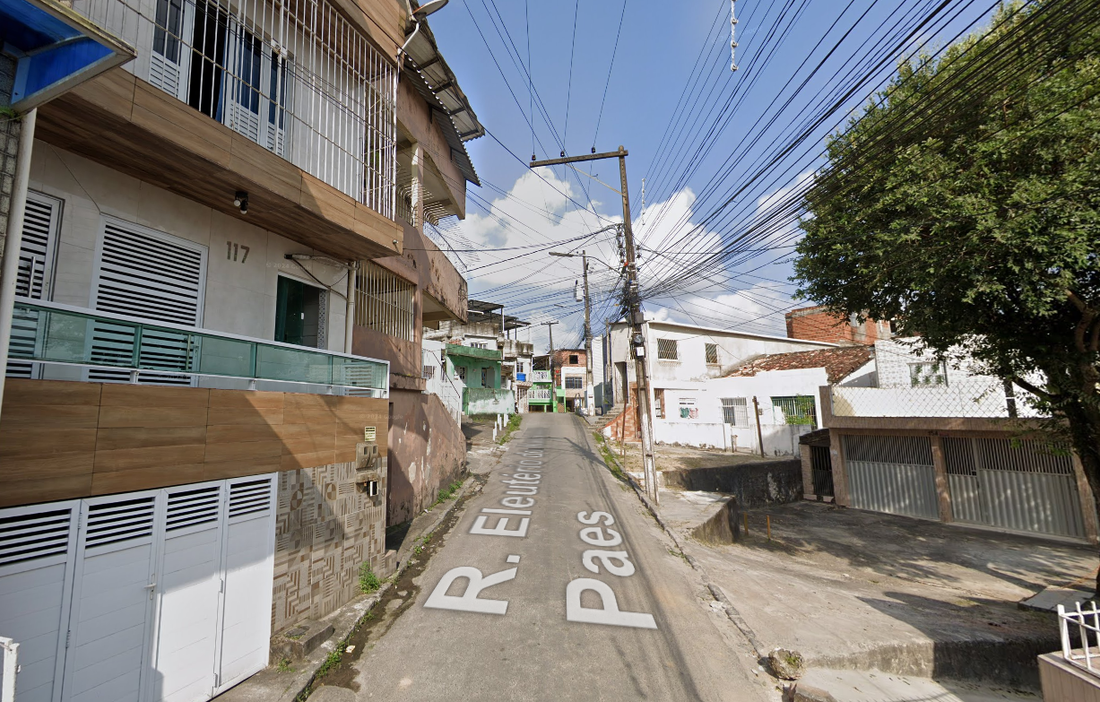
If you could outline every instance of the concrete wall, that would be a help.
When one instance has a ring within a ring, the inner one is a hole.
[[[446,487],[464,472],[466,445],[460,426],[452,417],[437,395],[404,391],[392,391],[390,400],[392,412],[389,440],[389,493],[387,503],[387,524],[398,524],[408,520],[428,507],[434,502],[441,487]]]
[[[699,490],[733,495],[739,507],[753,507],[798,501],[803,499],[802,471],[800,459],[776,461],[763,461],[716,467],[663,472],[662,476],[666,485],[689,490]]]
[[[103,228],[105,214],[199,244],[207,249],[205,304],[200,327],[262,339],[274,338],[277,279],[280,274],[314,286],[318,285],[298,264],[284,259],[286,253],[321,253],[268,231],[36,139],[29,188],[63,200],[59,244],[52,282],[47,291],[48,300],[87,308],[91,303],[96,246]],[[328,349],[343,351],[346,305],[342,295],[328,293],[326,340]],[[302,261],[302,265],[320,281],[342,293],[346,291],[345,270],[319,261]],[[227,244],[250,247],[247,259],[231,260],[227,255]]]
[[[1061,652],[1043,654],[1038,657],[1043,702],[1100,702],[1100,679],[1094,674],[1065,661]],[[1077,655],[1083,655],[1078,648]]]
[[[371,498],[355,489],[355,462],[337,463],[318,467],[280,472],[278,478],[272,633],[294,626],[307,619],[317,619],[331,613],[360,594],[358,581],[360,564],[368,561],[378,577],[386,577],[396,565],[385,558],[386,482],[385,458],[383,458],[382,483],[377,497]]]
[[[514,392],[510,389],[488,388],[476,388],[470,387],[465,390],[465,414],[472,416],[481,415],[512,414],[516,413]]]

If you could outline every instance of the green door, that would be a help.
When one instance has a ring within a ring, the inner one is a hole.
[[[322,290],[290,278],[279,275],[278,279],[274,341],[317,348],[319,344],[319,332],[321,328],[321,300]]]

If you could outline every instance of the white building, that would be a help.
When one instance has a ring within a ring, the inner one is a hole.
[[[766,355],[839,348],[836,344],[702,327],[669,322],[646,321],[643,326],[651,382],[650,405],[654,410],[655,440],[659,442],[726,448],[734,447],[759,449],[759,440],[750,441],[745,431],[731,429],[724,420],[722,399],[760,397],[762,390],[751,392],[712,388],[712,384],[752,360]],[[620,408],[636,386],[634,362],[630,347],[631,328],[626,322],[612,324],[603,347],[607,377],[603,384],[604,405]],[[630,411],[612,422],[604,432],[609,436],[632,435]],[[791,452],[790,442],[784,440],[778,444],[765,440],[765,452]],[[817,391],[816,379],[797,383],[801,393],[812,395]],[[775,416],[769,398],[787,396],[769,392],[763,408],[764,414]]]

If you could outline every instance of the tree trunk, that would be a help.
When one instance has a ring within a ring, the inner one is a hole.
[[[1069,406],[1063,408],[1068,422],[1072,448],[1080,459],[1083,470],[1093,494],[1094,502],[1100,514],[1100,411],[1083,402],[1078,401]],[[1095,592],[1100,597],[1100,568],[1098,568],[1095,583]]]

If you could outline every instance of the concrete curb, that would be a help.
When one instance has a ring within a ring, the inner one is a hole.
[[[752,648],[758,659],[764,658],[766,653],[755,633],[740,614],[719,586],[711,581],[708,573],[703,567],[683,546],[680,540],[673,530],[667,525],[635,479],[628,473],[612,454],[611,459],[626,478],[640,500],[656,521],[673,542],[692,568],[701,574],[705,584],[715,600],[723,606],[727,616],[742,634]]]
[[[303,660],[294,662],[302,667],[287,684],[275,677],[283,675],[271,665],[217,698],[226,702],[242,702],[256,700],[267,702],[296,702],[316,680],[318,670],[322,667],[330,654],[344,646],[351,635],[382,598],[394,585],[408,566],[408,554],[414,549],[417,538],[407,539],[397,553],[398,565],[391,577],[375,592],[353,600],[323,619],[332,623],[335,631],[331,637]],[[423,517],[431,516],[430,520],[425,521],[426,526],[416,525],[419,535],[433,531],[451,515],[460,501],[470,490],[476,481],[475,476],[467,474],[462,486],[442,510],[433,510]]]

